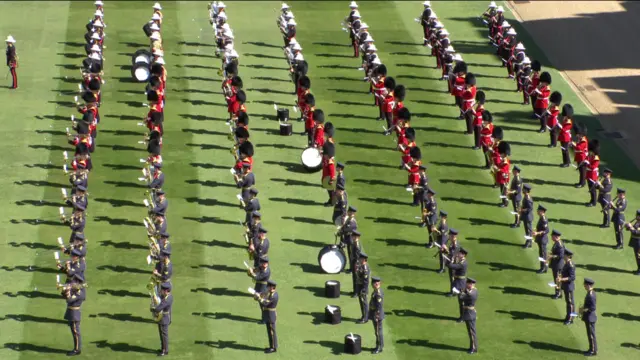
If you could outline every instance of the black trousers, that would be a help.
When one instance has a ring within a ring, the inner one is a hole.
[[[594,182],[590,181],[588,181],[588,190],[590,195],[590,199],[589,204],[594,205],[595,207],[597,200],[597,188]]]
[[[472,134],[474,126],[473,127],[474,114],[472,109],[467,110],[469,111],[464,112],[464,116],[466,124],[466,133],[468,134]]]
[[[623,226],[624,222],[620,222],[614,221],[614,228],[616,241],[616,245],[622,247],[623,245],[624,234],[623,231]]]
[[[277,349],[278,347],[278,343],[276,329],[276,323],[274,322],[266,322],[267,334],[268,332],[269,346],[270,348]]]
[[[557,278],[559,273],[560,273],[561,269],[552,267],[552,271],[553,281],[555,282]],[[562,293],[561,292],[560,289],[556,288],[555,289],[555,295],[558,296]]]
[[[478,342],[476,334],[476,320],[468,320],[466,321],[465,321],[470,342],[470,346],[468,347],[472,350],[477,351],[478,349]]]
[[[569,154],[569,143],[567,142],[561,142],[561,144],[562,150],[561,148],[562,156],[562,164],[565,165],[569,166],[571,163],[570,157]]]
[[[584,186],[586,181],[586,165],[583,164],[583,165],[578,166],[579,178],[579,182],[577,183],[581,186]]]
[[[70,328],[73,337],[74,345],[74,351],[81,351],[82,345],[81,333],[80,326],[80,322],[78,321],[69,321],[68,324]]]
[[[534,108],[534,112],[540,123],[540,130],[542,131],[546,131],[546,120],[544,114],[546,110],[547,109],[541,108]]]
[[[524,225],[524,229],[525,235],[531,237],[532,233],[532,221],[525,220],[523,221]],[[532,242],[532,240],[526,240],[526,243],[530,245]]]
[[[569,321],[573,319],[569,315],[574,312],[575,305],[574,300],[574,291],[564,290],[563,291],[565,299],[566,309],[566,314],[565,321]]]
[[[169,325],[167,324],[158,324],[158,329],[161,342],[161,348],[162,352],[168,353],[169,351],[169,338],[168,329]]]
[[[588,340],[589,342],[589,351],[593,352],[597,352],[598,350],[596,336],[595,322],[591,322],[585,321],[586,328]]]
[[[633,247],[634,253],[634,255],[637,266],[638,271],[640,271],[640,247],[636,246]]]
[[[368,295],[365,288],[365,290],[364,291],[360,290],[358,296],[362,317],[361,317],[363,321],[367,322],[368,320],[369,310]]]
[[[376,348],[383,349],[384,345],[383,331],[383,327],[382,320],[373,319],[372,324],[373,322],[374,331],[376,339]]]
[[[474,146],[478,148],[481,147],[480,137],[481,127],[482,126],[473,126],[474,140]]]
[[[511,196],[511,200],[513,209],[513,211],[517,213],[518,214],[514,215],[515,219],[514,222],[515,224],[519,224],[520,220],[520,212],[519,214],[520,206],[520,201],[516,199],[516,194],[515,194]]]
[[[547,257],[547,244],[545,243],[537,242],[538,246],[538,254],[540,258],[546,259]],[[546,271],[548,267],[547,266],[546,262],[540,262],[540,270]]]

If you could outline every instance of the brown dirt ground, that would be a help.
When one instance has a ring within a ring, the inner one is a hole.
[[[640,169],[640,141],[636,140],[640,132],[640,97],[636,95],[640,90],[640,51],[636,45],[637,34],[640,34],[640,2],[626,1],[508,1],[508,5],[516,17],[542,49],[549,60],[563,75],[590,110],[599,120],[606,133],[618,132],[623,138],[615,140],[634,162],[636,169]]]

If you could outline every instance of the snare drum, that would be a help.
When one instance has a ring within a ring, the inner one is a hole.
[[[325,245],[321,250],[318,255],[318,261],[319,265],[324,272],[332,274],[336,274],[342,272],[346,265],[346,257],[342,249],[335,245]]]
[[[317,148],[309,147],[302,152],[301,156],[301,160],[302,164],[307,171],[315,172],[322,168],[322,156],[320,152]]]

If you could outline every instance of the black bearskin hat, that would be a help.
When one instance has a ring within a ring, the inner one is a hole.
[[[159,87],[161,84],[160,78],[158,76],[154,75],[149,78],[149,85],[152,87]]]
[[[562,101],[562,95],[560,92],[556,91],[550,95],[550,102],[555,104],[560,105]]]
[[[588,150],[596,155],[599,155],[600,153],[600,147],[599,140],[595,139],[592,139],[588,144]]]
[[[160,76],[162,75],[163,69],[162,65],[158,63],[154,63],[153,65],[152,63],[150,70],[151,74],[155,75]]]
[[[326,135],[330,137],[333,137],[335,133],[335,129],[334,125],[331,122],[327,122],[324,127],[325,132],[325,136]]]
[[[468,85],[475,86],[476,84],[476,78],[474,74],[472,73],[467,73],[465,79],[465,84]]]
[[[388,75],[387,74],[387,69],[385,65],[383,63],[376,68],[376,71],[377,75],[384,76]]]
[[[332,143],[331,143],[328,142],[323,145],[323,154],[329,157],[334,157],[335,155],[335,145]]]
[[[571,104],[565,104],[562,108],[562,116],[571,117],[573,116],[574,112],[573,108]]]
[[[90,149],[89,148],[85,143],[81,142],[76,145],[76,153],[85,155],[90,153]]]
[[[99,79],[95,78],[94,78],[89,81],[88,88],[93,91],[99,91],[101,87],[101,83]]]
[[[147,101],[153,102],[157,102],[159,101],[159,97],[156,91],[151,91],[147,92]]]
[[[416,133],[415,129],[411,128],[407,128],[405,131],[405,136],[408,140],[413,141],[415,140],[416,134]]]
[[[306,76],[302,76],[299,80],[299,86],[302,87],[306,89],[310,89],[311,85],[311,83],[310,78]]]
[[[152,154],[152,155],[156,156],[161,154],[161,148],[158,140],[154,140],[156,141],[149,141],[147,148],[148,153]]]
[[[164,119],[163,112],[152,111],[150,116],[152,124],[158,125],[162,124]]]
[[[243,139],[248,139],[249,137],[249,133],[247,129],[243,127],[237,127],[234,132],[236,137],[236,138]]]
[[[475,99],[478,103],[483,104],[485,103],[486,99],[486,94],[483,92],[485,91],[479,91],[476,93],[476,97]]]
[[[390,90],[390,91],[394,89],[396,85],[395,79],[392,77],[387,77],[384,82],[384,85],[386,89]]]
[[[311,107],[315,106],[315,98],[313,94],[307,94],[305,97],[304,101],[307,105]]]
[[[231,85],[236,87],[238,88],[242,88],[243,86],[243,82],[240,76],[234,76],[231,80]]]
[[[505,156],[509,156],[511,155],[511,151],[510,144],[507,144],[509,143],[505,141],[501,141],[498,145],[498,150],[501,155]]]
[[[95,63],[91,63],[88,68],[89,68],[89,72],[95,74],[100,73],[102,70],[102,64],[97,62],[93,62]]]
[[[237,101],[241,103],[245,103],[246,101],[246,95],[244,91],[243,90],[239,90],[236,94],[236,101]]]
[[[398,118],[406,121],[410,121],[411,119],[411,114],[407,107],[402,107],[398,112]]]
[[[502,128],[498,126],[497,126],[493,128],[492,136],[493,138],[499,140],[503,140],[504,134],[504,132]],[[483,118],[484,120],[484,117]]]
[[[318,123],[321,124],[323,124],[325,120],[324,113],[321,109],[315,109],[313,113],[313,120]]]
[[[542,72],[540,76],[540,82],[543,83],[551,84],[552,83],[552,79],[550,73],[546,72]]]
[[[231,62],[225,66],[225,69],[224,69],[227,74],[227,75],[232,74],[234,75],[238,73],[238,67],[236,63],[235,62]]]
[[[247,141],[244,142],[244,143],[239,146],[239,151],[240,153],[250,157],[254,155],[254,148],[251,142]]]
[[[577,123],[573,125],[572,129],[575,135],[579,135],[586,136],[587,134],[587,130],[588,130],[586,125],[582,123]]]
[[[457,63],[456,64],[453,69],[453,73],[455,74],[460,73],[466,73],[467,71],[467,64],[463,61]]]
[[[531,69],[534,71],[541,71],[541,63],[537,60],[533,60],[531,64]]]
[[[404,85],[397,85],[394,90],[394,96],[400,100],[401,101],[403,101],[406,95],[406,89]]]
[[[300,64],[298,66],[296,69],[298,74],[305,76],[308,72],[308,67],[309,69],[308,63],[306,60],[302,60],[304,61]]]
[[[412,148],[411,147],[409,155],[410,153],[411,158],[418,159],[418,160],[421,159],[422,156],[421,151],[419,147],[416,146]]]
[[[249,124],[249,117],[247,113],[245,112],[240,112],[238,116],[237,122],[240,123],[247,125]]]
[[[487,110],[483,110],[482,113],[482,120],[487,122],[492,123],[493,119],[492,114]],[[495,133],[495,129],[494,127],[494,131]],[[493,134],[492,135],[493,137]]]
[[[79,121],[81,122],[77,122],[76,129],[77,133],[80,134],[88,134],[89,132],[89,122],[83,121]]]
[[[84,91],[82,95],[82,100],[86,103],[91,103],[96,102],[96,98],[94,94],[90,91]]]

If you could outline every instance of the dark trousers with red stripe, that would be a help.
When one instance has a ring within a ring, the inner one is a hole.
[[[10,66],[10,70],[12,77],[12,88],[17,88],[18,86],[18,80],[16,68],[12,66]]]

